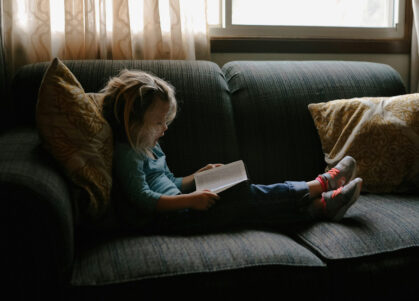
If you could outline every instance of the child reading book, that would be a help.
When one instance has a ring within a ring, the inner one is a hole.
[[[207,190],[199,190],[193,191],[195,187],[194,174],[183,177],[175,177],[168,168],[165,155],[158,142],[176,116],[177,106],[173,87],[162,79],[141,71],[123,70],[118,76],[111,78],[105,87],[101,92],[105,95],[103,113],[113,130],[115,139],[114,162],[114,184],[122,196],[116,205],[122,221],[129,227],[148,232],[188,232],[221,230],[228,226],[244,224],[255,225],[280,224],[323,219],[339,221],[348,209],[357,199],[360,193],[362,182],[360,178],[353,179],[355,175],[356,163],[352,157],[347,156],[329,171],[308,182],[302,181],[292,181],[267,185],[252,184],[246,181],[220,194]],[[209,164],[197,171],[197,173],[222,166],[222,164]]]

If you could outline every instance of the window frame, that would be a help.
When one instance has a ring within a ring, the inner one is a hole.
[[[289,35],[284,37],[264,35],[256,35],[254,30],[252,34],[246,35],[242,34],[238,35],[234,33],[234,30],[229,33],[219,28],[210,28],[210,32],[211,52],[223,52],[252,53],[256,52],[263,53],[399,53],[410,53],[413,16],[412,4],[410,0],[401,0],[400,2],[404,7],[404,17],[402,21],[402,31],[389,38],[384,34],[384,38],[376,38],[372,39],[367,37],[361,38],[300,37],[292,37]],[[240,27],[242,25],[231,25],[231,0],[226,0],[225,27],[228,28]],[[343,30],[350,30],[359,31],[359,28],[343,28]],[[254,28],[260,27],[256,25]],[[291,27],[283,27],[285,29]]]

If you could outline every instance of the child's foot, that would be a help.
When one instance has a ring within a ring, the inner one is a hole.
[[[321,203],[322,205],[323,217],[330,220],[334,221],[338,221],[342,219],[344,215],[349,208],[359,197],[362,185],[362,178],[356,178],[348,184],[339,188],[336,190],[325,192],[322,195]]]
[[[323,193],[331,190],[335,190],[350,182],[355,177],[356,169],[356,162],[354,158],[350,156],[345,156],[336,166],[325,173],[320,175],[316,178],[320,183],[322,187]]]

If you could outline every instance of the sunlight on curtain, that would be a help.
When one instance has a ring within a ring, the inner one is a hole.
[[[64,36],[65,28],[65,19],[64,0],[55,0],[50,2],[50,8],[52,13],[51,14],[51,57],[55,57],[59,55],[60,45],[64,44],[65,40],[65,34]]]
[[[4,1],[4,41],[7,59],[12,71],[24,64],[42,61],[48,61],[57,56],[64,59],[208,59],[210,54],[206,12],[206,0],[17,0],[13,1]]]
[[[12,75],[15,68],[28,62],[44,61],[51,59],[51,39],[49,7],[49,0],[17,0],[13,1],[3,1],[3,14],[4,26],[3,31],[6,62],[8,63],[8,69],[13,72],[8,73]]]
[[[27,12],[26,6],[24,0],[17,0],[16,2],[16,6],[17,26],[20,28],[26,28],[28,24],[28,18],[26,18]]]

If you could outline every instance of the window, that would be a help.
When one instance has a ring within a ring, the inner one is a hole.
[[[296,0],[292,1],[286,0],[257,0],[258,9],[255,14],[255,1],[251,0],[231,0],[232,25],[259,25],[282,26],[318,26],[341,27],[368,27],[393,28],[397,26],[398,20],[398,0],[323,0],[319,1],[305,0]]]
[[[409,0],[264,0],[207,0],[209,22],[211,26],[210,32],[213,42],[222,40],[226,41],[263,40],[269,41],[271,46],[275,42],[290,45],[291,41],[300,43],[304,40],[314,42],[319,45],[323,42],[330,44],[331,40],[349,42],[359,41],[367,52],[374,51],[367,49],[366,45],[375,41],[379,43],[391,43],[391,51],[402,52],[407,52],[409,47],[404,44],[410,40],[411,26],[411,4]],[[329,51],[324,43],[320,52]],[[395,48],[394,44],[398,41],[400,45]]]

